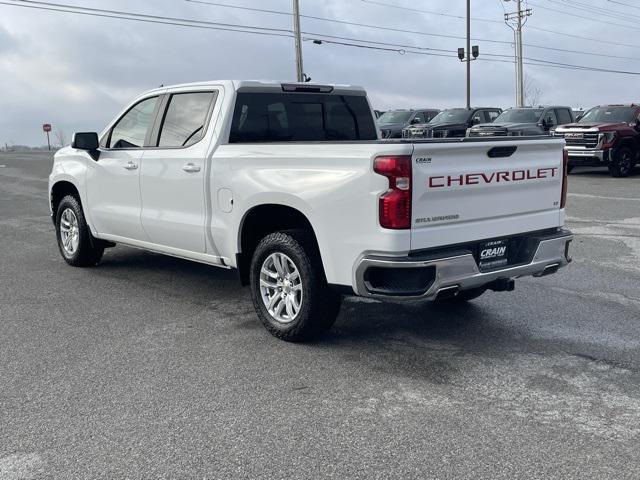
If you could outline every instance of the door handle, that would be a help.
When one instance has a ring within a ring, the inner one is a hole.
[[[200,165],[198,165],[191,163],[186,163],[182,168],[182,170],[188,173],[196,173],[200,171],[201,169]]]
[[[128,170],[136,170],[138,167],[139,166],[135,163],[131,161],[129,161],[125,166],[124,164],[124,168]]]

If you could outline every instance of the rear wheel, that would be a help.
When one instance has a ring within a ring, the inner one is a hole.
[[[609,167],[609,171],[612,177],[625,177],[629,176],[635,165],[636,157],[636,153],[631,147],[624,146],[612,152],[613,157]]]
[[[252,298],[256,312],[262,323],[271,334],[281,339],[294,342],[308,340],[329,329],[334,323],[340,308],[340,296],[329,288],[324,276],[320,256],[315,243],[306,232],[297,230],[270,233],[259,243],[254,253],[250,269],[250,279]]]
[[[56,211],[56,232],[57,240],[60,252],[65,261],[70,265],[78,267],[88,267],[96,265],[101,260],[104,250],[104,246],[100,244],[98,240],[93,237],[90,232],[84,216],[82,208],[78,200],[75,196],[69,195],[63,198],[58,205]]]

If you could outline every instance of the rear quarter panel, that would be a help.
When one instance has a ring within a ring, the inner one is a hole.
[[[363,253],[372,251],[399,254],[410,250],[410,232],[385,230],[378,225],[378,196],[388,188],[388,179],[373,173],[373,157],[390,153],[410,155],[413,148],[410,144],[381,144],[373,143],[264,144],[220,145],[213,155],[212,198],[214,213],[211,228],[215,242],[220,248],[222,256],[235,266],[235,254],[240,251],[240,232],[244,217],[254,207],[265,204],[277,204],[295,208],[305,215],[310,222],[318,241],[327,279],[331,284],[352,285],[353,267]],[[222,204],[221,199],[228,199],[230,194],[233,199],[232,209]]]

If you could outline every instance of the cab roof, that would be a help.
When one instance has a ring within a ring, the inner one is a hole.
[[[221,86],[238,91],[269,92],[277,91],[294,92],[321,93],[332,93],[341,94],[345,93],[358,94],[362,95],[366,94],[365,89],[359,86],[342,84],[330,84],[308,83],[255,80],[211,80],[206,81],[169,85],[163,85],[155,89],[145,92],[145,94],[154,93],[158,93],[180,89],[191,88],[201,88]]]

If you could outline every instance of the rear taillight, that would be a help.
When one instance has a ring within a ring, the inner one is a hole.
[[[562,191],[560,209],[564,209],[566,205],[568,184],[568,164],[569,160],[568,151],[564,148],[563,159],[563,168]]]
[[[379,220],[381,227],[389,229],[409,229],[411,225],[412,179],[411,156],[381,156],[374,159],[374,171],[379,174],[389,178],[389,190],[382,195],[379,199]]]

